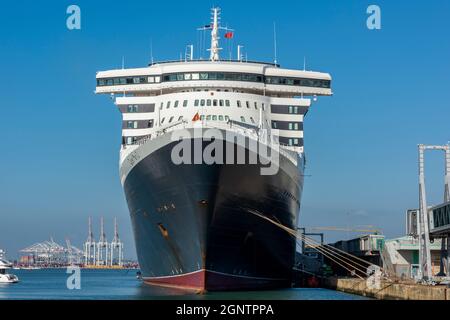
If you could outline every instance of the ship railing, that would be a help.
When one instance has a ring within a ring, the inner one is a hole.
[[[271,146],[277,148],[278,152],[283,155],[294,163],[297,164],[298,157],[302,158],[302,154],[295,151],[286,149],[284,145],[279,143],[277,138],[273,135],[271,133],[270,129],[262,130],[257,126],[233,120],[228,120],[227,122],[210,120],[197,120],[202,121],[200,126],[198,126],[197,122],[189,122],[183,119],[160,128],[156,132],[147,135],[141,136],[135,141],[128,145],[133,145],[137,146],[142,145],[167,133],[173,131],[180,129],[211,128],[209,129],[221,129],[233,131],[254,139],[255,140]],[[126,148],[127,144],[122,147]]]
[[[297,157],[302,157],[302,154],[284,148],[285,146],[279,143],[278,138],[272,134],[270,129],[262,130],[260,127],[253,125],[233,120],[229,120],[226,123],[226,129],[236,131],[246,136],[252,137],[259,142],[262,142],[278,149],[278,152],[286,157],[296,164],[297,164]],[[216,122],[212,127],[223,127],[224,123],[220,122]]]

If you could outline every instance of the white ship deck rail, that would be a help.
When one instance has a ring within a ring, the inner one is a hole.
[[[191,123],[184,119],[161,128],[153,133],[144,136],[132,143],[127,145],[123,145],[123,150],[130,146],[139,146],[175,130],[184,129],[194,129],[198,128],[207,129],[219,129],[231,131],[253,139],[261,143],[272,146],[277,146],[278,152],[297,165],[298,161],[298,158],[303,158],[302,153],[286,149],[284,145],[279,143],[274,135],[272,135],[270,130],[266,130],[267,136],[264,134],[260,134],[261,132],[260,128],[247,124],[241,124],[237,121],[229,120],[227,122],[199,120],[199,125],[196,121]]]

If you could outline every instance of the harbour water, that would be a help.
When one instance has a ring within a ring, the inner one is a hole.
[[[287,300],[361,300],[366,298],[358,296],[321,288],[313,289],[299,288],[265,291],[239,292],[215,292],[202,295],[191,294],[181,291],[149,286],[136,279],[136,270],[101,270],[81,269],[81,288],[69,290],[67,286],[67,280],[70,275],[66,273],[66,269],[41,269],[39,270],[10,270],[22,280],[16,284],[6,284],[0,285],[0,300],[11,299],[22,299],[31,300],[40,299],[49,300],[53,299],[96,300],[125,299],[130,300],[175,299],[228,299],[251,300],[266,300],[270,299]]]

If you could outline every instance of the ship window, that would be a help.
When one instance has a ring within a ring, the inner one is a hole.
[[[288,129],[291,130],[293,130],[293,123],[289,123],[288,125]]]
[[[155,83],[159,83],[161,81],[161,77],[159,76],[155,76]]]
[[[176,80],[178,81],[182,81],[184,78],[183,74],[179,73],[176,75]]]
[[[179,103],[179,102],[177,99],[174,104],[174,108],[177,108]]]
[[[154,120],[152,119],[150,120],[148,120],[148,126],[147,124],[148,128],[153,128],[154,124]]]
[[[245,122],[245,118],[242,116],[240,117],[241,121],[241,122]]]
[[[184,80],[191,80],[192,76],[190,73],[186,73],[185,75],[184,73]]]
[[[127,127],[128,129],[132,129],[133,127],[133,121],[127,121]]]
[[[201,115],[200,118],[202,121],[206,118],[205,117],[204,115]]]
[[[202,107],[205,106],[205,101],[203,98],[200,102],[200,104]]]
[[[264,112],[265,110],[265,105],[266,104],[262,103],[262,108]]]
[[[163,124],[165,119],[166,118],[162,118],[161,122],[159,123]]]
[[[217,115],[213,115],[212,118],[213,121],[217,121]]]
[[[217,102],[218,103],[216,99],[214,99],[213,102],[213,106],[217,106]]]
[[[178,121],[181,121],[183,118],[183,116],[180,116],[178,119]]]
[[[134,77],[133,79],[133,83],[136,84],[140,83],[140,78],[138,77]]]
[[[228,108],[230,105],[230,101],[229,100],[225,100],[225,104]]]
[[[199,100],[197,98],[194,102],[194,106],[196,106],[196,108],[199,104]]]
[[[166,109],[170,108],[171,101],[168,101],[166,107]]]
[[[207,99],[207,106],[211,106],[211,99]]]
[[[169,123],[171,123],[174,117],[175,116],[171,116],[169,120]]]
[[[128,105],[128,108],[127,109],[129,113],[138,112],[138,107],[140,106],[136,105]]]
[[[288,141],[290,142],[288,142],[290,146],[292,146],[293,142],[293,138],[292,140],[290,137]]]
[[[256,110],[258,109],[257,106],[257,102],[254,102],[254,106]]]
[[[225,116],[225,121],[229,121],[229,116]]]
[[[254,124],[255,124],[255,122],[253,118],[254,117],[250,117],[251,122]]]
[[[293,108],[294,107],[290,106],[289,106],[288,110],[289,108],[289,113],[292,114],[293,112]]]
[[[298,123],[294,123],[294,130],[298,130],[299,128]]]
[[[223,115],[219,115],[218,117],[219,121],[223,121],[224,119]]]
[[[192,80],[198,80],[199,78],[199,74],[197,73],[193,73],[192,76]]]
[[[211,115],[207,115],[206,120],[211,120]]]
[[[148,77],[148,83],[154,83],[155,82],[155,78],[153,77]]]
[[[237,107],[241,107],[241,101],[239,100],[237,100]]]
[[[200,80],[208,80],[208,73],[200,73]]]
[[[224,100],[219,100],[219,106],[224,106]]]
[[[188,104],[188,100],[184,100],[183,103],[183,107],[187,107]]]
[[[165,103],[161,102],[160,106],[160,110],[164,109],[163,108],[163,104]]]
[[[104,86],[105,84],[105,80],[101,79],[100,78],[97,82],[98,86]]]
[[[272,121],[272,128],[277,129],[277,122],[276,121]]]
[[[127,137],[126,140],[126,144],[129,145],[133,144],[133,137]]]
[[[294,143],[295,145],[299,145],[298,140],[299,139],[294,139]]]
[[[249,108],[250,108],[250,106],[249,101],[246,101],[246,107]]]

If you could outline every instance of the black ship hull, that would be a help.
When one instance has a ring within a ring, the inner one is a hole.
[[[142,158],[130,171],[123,183],[132,221],[137,253],[143,279],[150,284],[198,290],[233,290],[290,287],[296,248],[296,239],[274,224],[250,212],[255,211],[287,227],[296,229],[303,183],[302,166],[297,166],[285,157],[280,156],[279,171],[274,175],[260,175],[261,164],[185,164],[175,165],[171,159],[171,150],[176,142],[171,142]]]

